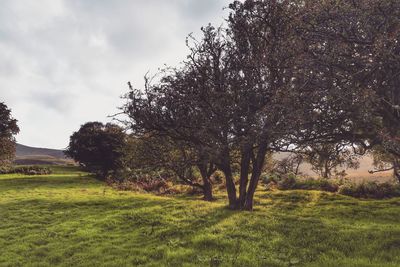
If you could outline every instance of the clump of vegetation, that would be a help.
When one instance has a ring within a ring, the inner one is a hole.
[[[19,128],[17,124],[17,120],[13,118],[11,114],[11,110],[2,102],[0,102],[0,166],[5,166],[10,165],[15,155],[15,135],[19,133]]]
[[[18,166],[16,167],[4,167],[0,168],[0,174],[15,174],[34,175],[44,175],[51,174],[52,172],[50,168],[41,166]]]
[[[317,179],[306,177],[297,176],[293,174],[289,174],[281,176],[273,175],[269,177],[265,174],[263,177],[263,181],[266,185],[268,189],[273,189],[275,188],[281,190],[317,190],[331,192],[338,192],[340,185],[343,184],[343,180],[335,179],[327,179],[321,178]]]
[[[142,177],[153,177],[150,179],[146,178],[146,185],[150,180],[152,184],[163,182],[161,181],[152,181],[156,179],[167,180],[175,184],[179,184],[191,187],[195,191],[203,194],[203,199],[207,201],[213,200],[212,176],[216,172],[217,168],[205,150],[191,148],[186,142],[180,141],[174,141],[173,139],[159,136],[144,136],[140,137],[132,136],[128,136],[124,164],[128,169],[124,176],[131,180],[138,182],[142,181]]]
[[[316,179],[303,175],[300,171],[300,166],[303,162],[304,158],[303,154],[293,154],[280,160],[273,160],[271,157],[265,170],[266,172],[261,175],[261,180],[267,187],[267,189],[292,190],[300,189],[303,190],[317,190],[331,192],[337,192],[341,184],[343,184],[343,179],[328,179],[323,177]]]
[[[309,178],[305,180],[296,182],[296,186],[295,189],[317,190],[318,190],[330,192],[337,192],[341,183],[344,183],[340,180],[332,179],[333,180],[321,178],[322,179],[315,179]]]
[[[124,154],[124,149],[126,142],[126,135],[120,126],[110,123],[104,124],[100,122],[88,122],[81,126],[79,130],[71,135],[70,142],[65,154],[76,161],[88,171],[95,173],[101,178],[104,178],[111,173],[123,168],[122,162]]]
[[[125,191],[148,192],[159,194],[164,194],[168,193],[173,185],[165,174],[152,172],[152,173],[143,172],[135,171],[127,171],[127,172],[108,177],[106,182],[115,189]]]
[[[338,192],[343,195],[345,195],[357,198],[362,198],[369,199],[367,198],[376,199],[382,199],[396,197],[400,197],[400,185],[387,182],[383,183],[379,183],[374,181],[370,182],[364,182],[359,184],[353,183],[346,183],[343,185],[341,185]]]
[[[169,188],[169,184],[164,180],[154,179],[143,179],[139,181],[133,181],[125,179],[126,180],[118,181],[111,181],[109,184],[114,188],[124,191],[142,191],[154,193],[158,194],[163,193],[167,193]]]
[[[320,178],[316,179],[308,177],[297,176],[291,173],[281,176],[274,174],[269,175],[264,173],[262,176],[262,181],[268,190],[272,190],[276,189],[285,191],[286,190],[315,190],[336,193],[357,198],[372,199],[385,199],[389,198],[400,197],[400,184],[391,182],[380,183],[375,181],[357,183],[342,179],[330,179]]]

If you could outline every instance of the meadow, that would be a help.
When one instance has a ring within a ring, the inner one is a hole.
[[[217,201],[210,203],[201,201],[195,196],[160,196],[115,190],[76,168],[57,166],[51,175],[35,176],[13,175],[0,175],[0,266],[380,266],[400,266],[400,198],[385,200],[360,200],[340,195],[317,191],[266,191],[260,186],[255,199],[255,210],[251,212],[231,211],[225,208],[224,194],[217,194]]]

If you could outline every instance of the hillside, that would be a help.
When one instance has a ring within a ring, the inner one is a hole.
[[[19,157],[34,156],[38,155],[54,157],[55,158],[65,159],[66,157],[63,152],[62,150],[44,148],[40,148],[27,146],[20,144],[17,143],[16,148],[16,156]]]
[[[74,162],[65,156],[62,150],[32,147],[20,144],[17,144],[16,149],[16,160],[13,162],[18,165],[34,165],[38,164],[55,165],[71,164]],[[348,173],[347,179],[348,178],[354,181],[379,181],[384,182],[392,179],[392,173],[391,171],[379,173],[371,174],[367,171],[373,169],[373,160],[371,156],[367,155],[360,158],[360,167],[357,169],[349,169],[345,171]],[[300,168],[302,173],[311,176],[317,176],[311,169],[311,166],[307,163],[303,163]],[[276,160],[280,160],[288,156],[290,153],[277,153],[273,156]]]
[[[52,165],[69,164],[74,162],[65,156],[62,150],[43,148],[32,147],[20,144],[17,143],[16,148],[16,158],[14,163],[18,165],[33,165],[40,164]]]

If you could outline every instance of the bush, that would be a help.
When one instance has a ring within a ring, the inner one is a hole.
[[[142,191],[146,192],[159,193],[159,194],[168,192],[169,186],[169,184],[163,180],[157,180],[153,180],[131,181],[127,180],[119,181],[118,182],[114,181],[110,183],[111,186],[119,190],[126,191]]]
[[[386,182],[385,183],[369,182],[364,182],[360,184],[349,183],[342,185],[339,189],[339,193],[345,195],[357,198],[364,198],[381,199],[395,197],[400,197],[400,184],[394,184]]]
[[[373,199],[380,199],[396,197],[400,197],[400,184],[395,184],[387,182],[383,183],[371,182],[364,182],[359,184],[341,179],[322,179],[302,178],[292,174],[281,176],[263,174],[261,177],[261,181],[266,184],[267,190],[272,190],[276,188],[280,190],[317,190],[331,192],[358,198]]]
[[[282,177],[275,173],[262,173],[260,177],[261,182],[267,185],[267,184],[272,183],[278,183],[282,178]]]
[[[315,179],[311,178],[305,178],[297,176],[293,174],[281,175],[272,174],[268,175],[264,173],[261,177],[262,182],[267,185],[267,189],[271,189],[276,188],[280,190],[294,190],[298,189],[303,190],[318,190],[330,192],[337,192],[341,184],[343,184],[342,180]]]
[[[144,173],[140,171],[130,171],[128,172],[118,172],[113,174],[115,175],[111,175],[105,180],[109,185],[119,190],[128,191],[133,191],[150,192],[158,194],[162,194],[173,193],[172,187],[173,185],[169,178],[167,173],[158,173],[156,172],[149,174]]]
[[[109,184],[114,188],[118,190],[129,191],[133,191],[150,192],[160,194],[164,194],[173,193],[171,188],[171,184],[165,181],[166,180],[150,179],[145,179],[147,180],[135,181],[126,180],[120,181],[109,181]]]
[[[279,180],[277,182],[277,188],[281,190],[285,190],[296,189],[296,185],[298,182],[294,174],[289,174],[284,176]]]
[[[337,180],[319,179],[314,179],[310,178],[303,181],[296,181],[295,188],[295,189],[314,190],[318,190],[330,192],[336,192],[338,191],[340,182],[336,181]]]
[[[34,175],[44,175],[51,174],[52,172],[50,168],[41,166],[17,166],[15,167],[6,167],[0,168],[0,174],[15,174]]]

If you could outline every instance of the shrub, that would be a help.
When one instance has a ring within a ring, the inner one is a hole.
[[[330,192],[337,192],[339,188],[339,182],[335,180],[321,179],[315,179],[309,178],[303,181],[296,181],[295,187],[294,189],[314,190],[318,190]]]
[[[171,191],[172,183],[164,173],[158,173],[146,174],[139,171],[135,172],[131,171],[132,172],[117,172],[107,178],[106,182],[113,187],[119,190],[128,191],[139,191],[150,192],[154,193],[161,194],[167,193]]]
[[[277,181],[277,188],[281,190],[285,190],[296,189],[296,186],[297,182],[296,178],[294,174],[284,175],[280,180]]]
[[[260,177],[261,182],[267,185],[267,184],[272,183],[278,183],[281,179],[282,181],[282,176],[279,175],[275,173],[262,173]]]
[[[381,199],[395,197],[400,197],[400,184],[394,184],[386,182],[385,183],[369,182],[364,182],[360,184],[351,183],[347,183],[339,187],[339,193],[345,195],[357,198],[364,198]]]
[[[261,176],[262,182],[266,184],[267,190],[271,190],[276,188],[280,190],[294,190],[298,189],[303,190],[317,190],[331,192],[337,192],[340,194],[357,198],[374,199],[380,199],[396,197],[400,197],[400,184],[395,184],[388,182],[383,183],[371,182],[364,182],[359,184],[341,179],[317,179],[307,178],[305,179],[291,174],[282,176],[268,175],[265,174]]]
[[[171,189],[171,184],[165,181],[166,180],[150,179],[145,179],[147,180],[135,181],[128,180],[116,181],[109,181],[108,183],[114,188],[118,190],[127,191],[139,191],[150,192],[160,194],[165,194],[171,192],[170,187]]]
[[[41,166],[17,166],[15,167],[6,167],[0,168],[0,174],[15,174],[36,175],[44,175],[51,174],[52,172],[50,168]]]
[[[268,175],[264,173],[261,177],[261,181],[267,185],[267,189],[277,188],[280,190],[293,190],[297,189],[304,190],[318,190],[330,192],[337,192],[341,184],[343,184],[342,180],[324,179],[317,179],[300,177],[293,174],[281,175],[272,174]]]

